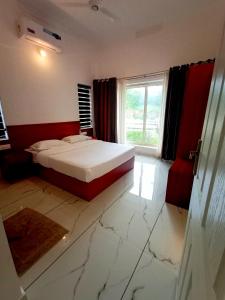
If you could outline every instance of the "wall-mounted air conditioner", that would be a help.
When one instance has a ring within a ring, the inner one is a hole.
[[[45,27],[44,27],[33,21],[25,18],[22,18],[18,24],[18,29],[19,37],[31,42],[39,46],[50,50],[59,53],[62,51],[61,46],[62,41],[61,36],[57,33],[51,31]]]

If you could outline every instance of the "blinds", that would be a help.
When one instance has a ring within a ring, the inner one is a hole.
[[[4,140],[9,138],[8,137],[5,124],[2,110],[1,103],[0,104],[0,140]]]
[[[91,87],[87,85],[82,84],[78,84],[78,94],[79,112],[80,124],[80,128],[91,128],[92,126],[92,118],[91,113],[92,115],[91,100]]]

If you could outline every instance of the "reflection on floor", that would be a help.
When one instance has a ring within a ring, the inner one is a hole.
[[[175,284],[182,251],[186,218],[186,211],[164,203],[167,176],[169,165],[156,159],[137,155],[134,170],[121,178],[90,203],[84,201],[37,178],[32,178],[10,185],[0,182],[0,214],[5,218],[15,213],[24,207],[30,207],[44,214],[68,229],[69,233],[28,271],[21,278],[22,284],[26,290],[29,300],[82,300],[105,299],[109,300],[130,299],[170,300],[174,299]]]

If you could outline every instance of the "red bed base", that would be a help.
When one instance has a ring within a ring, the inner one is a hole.
[[[79,180],[69,176],[63,174],[56,171],[52,169],[43,167],[44,166],[39,165],[39,176],[45,180],[67,191],[88,201],[92,200],[94,198],[105,189],[113,183],[122,176],[131,170],[134,166],[134,157],[129,160],[106,174],[88,183]]]

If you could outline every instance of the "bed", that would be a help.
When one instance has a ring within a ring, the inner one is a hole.
[[[40,152],[34,156],[35,162],[38,167],[38,173],[40,177],[49,182],[82,198],[89,201],[96,197],[100,193],[118,179],[133,168],[134,164],[134,149],[130,146],[104,142],[92,139],[74,144],[66,144],[61,147],[55,147]],[[10,126],[8,127],[8,131],[12,148],[17,149],[25,149],[37,141],[51,139],[61,139],[66,136],[78,134],[80,131],[79,122],[64,122],[62,123],[56,123]]]

